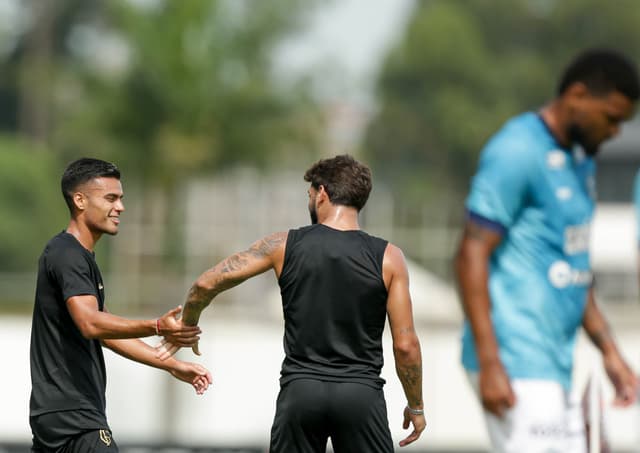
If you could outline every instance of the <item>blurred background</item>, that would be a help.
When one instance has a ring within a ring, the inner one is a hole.
[[[480,410],[458,362],[461,312],[451,281],[451,261],[462,221],[464,198],[483,143],[510,115],[537,108],[553,96],[559,73],[574,53],[590,45],[612,45],[640,61],[640,9],[636,0],[209,0],[0,0],[0,237],[0,336],[4,362],[0,388],[0,452],[21,452],[30,441],[28,422],[30,321],[38,256],[49,238],[66,227],[69,214],[58,189],[61,173],[68,162],[85,155],[115,162],[122,169],[126,208],[118,237],[104,237],[95,252],[104,274],[109,311],[131,318],[156,317],[183,301],[188,287],[201,271],[271,232],[308,224],[305,170],[320,158],[348,152],[372,166],[375,189],[361,216],[364,229],[400,245],[409,259],[416,321],[422,340],[428,429],[410,451],[485,452],[488,445]],[[272,275],[264,275],[220,296],[203,317],[202,362],[214,372],[214,386],[201,398],[165,374],[108,354],[108,418],[122,451],[266,451],[277,392],[282,350],[282,319],[277,285]],[[593,259],[600,301],[632,366],[640,371],[640,315],[638,296],[636,218],[632,205],[632,183],[640,164],[640,122],[632,120],[598,157],[598,209],[592,232]],[[605,385],[604,410],[614,452],[640,452],[639,407],[623,410],[610,408],[611,389]],[[402,393],[389,355],[384,369],[390,421],[395,444],[407,434],[401,429]],[[581,389],[600,361],[582,336],[577,349],[576,387]],[[180,351],[180,358],[194,360],[188,351]]]

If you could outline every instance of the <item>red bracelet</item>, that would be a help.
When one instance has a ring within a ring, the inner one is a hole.
[[[159,336],[160,336],[160,323],[159,319],[160,318],[156,319],[156,326],[155,324],[156,331],[156,335]]]

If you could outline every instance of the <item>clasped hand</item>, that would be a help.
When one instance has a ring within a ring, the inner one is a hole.
[[[199,326],[186,326],[179,317],[182,310],[182,306],[178,306],[168,312],[159,319],[159,333],[163,338],[155,348],[157,352],[156,355],[160,360],[165,360],[174,355],[181,347],[191,347],[193,351],[196,355],[201,355],[198,345],[200,337],[201,330]]]

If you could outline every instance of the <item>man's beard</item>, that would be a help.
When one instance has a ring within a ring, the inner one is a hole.
[[[582,128],[574,124],[569,127],[569,138],[573,144],[577,143],[581,146],[586,154],[591,157],[595,156],[599,151],[599,144],[589,143]]]
[[[311,223],[315,225],[316,224],[318,223],[318,219],[317,214],[315,207],[316,206],[309,206],[309,212],[311,220]]]

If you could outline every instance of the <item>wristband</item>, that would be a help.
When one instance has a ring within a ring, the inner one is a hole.
[[[159,319],[160,318],[156,319],[155,329],[157,337],[158,336],[160,336],[160,323]]]
[[[414,409],[407,405],[406,408],[408,410],[410,414],[415,415],[424,415],[424,410],[422,409]]]

